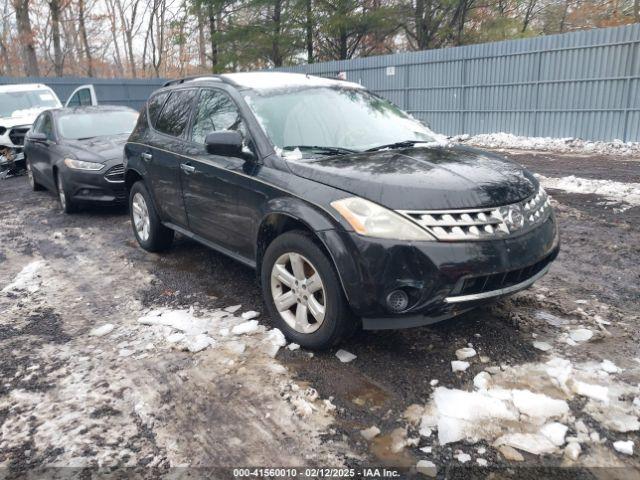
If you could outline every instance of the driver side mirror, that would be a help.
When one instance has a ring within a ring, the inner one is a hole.
[[[235,157],[243,157],[243,138],[240,132],[228,130],[222,130],[206,134],[205,141],[206,149],[208,153],[217,155]]]
[[[28,139],[32,141],[39,142],[46,142],[47,140],[47,135],[43,133],[30,132],[28,135]]]

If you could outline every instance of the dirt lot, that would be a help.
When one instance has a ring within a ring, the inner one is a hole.
[[[532,477],[640,478],[640,441],[637,418],[640,411],[640,206],[623,206],[611,198],[551,190],[561,229],[562,252],[549,273],[531,289],[492,306],[431,327],[399,331],[362,332],[341,347],[358,356],[351,363],[340,363],[334,351],[319,353],[287,348],[268,318],[258,316],[261,327],[245,322],[264,310],[253,271],[181,237],[172,250],[161,255],[147,254],[135,244],[126,211],[94,208],[69,217],[60,213],[53,194],[30,191],[25,176],[0,181],[0,471],[14,477],[43,467],[77,467],[65,473],[82,475],[84,468],[144,467],[146,472],[161,473],[180,466],[215,468],[215,478],[231,477],[235,466],[353,467],[359,479],[365,466],[403,467],[402,477],[420,460],[434,463],[424,473],[463,478],[492,474],[495,478]],[[546,177],[575,176],[624,182],[640,182],[640,160],[511,152],[507,155]],[[459,349],[474,348],[466,371],[451,371]],[[550,423],[563,432],[560,441],[551,445],[536,432]],[[632,455],[614,449],[614,441],[633,441]],[[359,432],[374,425],[381,432],[369,441]],[[446,435],[462,438],[447,442]]]

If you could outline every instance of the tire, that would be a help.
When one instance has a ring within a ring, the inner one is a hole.
[[[58,200],[60,204],[62,211],[67,214],[71,214],[74,213],[78,210],[77,206],[70,197],[64,184],[64,180],[58,171],[55,175],[55,178],[58,196]]]
[[[29,183],[33,191],[40,191],[44,190],[44,187],[35,180],[35,177],[29,161],[26,157],[25,159],[25,166],[27,171]]]
[[[158,215],[144,182],[138,181],[131,187],[129,198],[129,207],[131,223],[134,234],[140,246],[144,249],[150,252],[158,252],[166,250],[172,245],[174,237],[174,231],[162,225],[159,215]]]
[[[330,259],[308,234],[300,231],[292,231],[277,237],[268,247],[264,255],[261,268],[261,280],[265,304],[276,325],[289,340],[309,349],[327,349],[337,344],[353,331],[355,321],[348,307],[341,283]],[[324,316],[315,317],[319,307],[324,307]],[[321,288],[317,290],[318,284],[314,274],[319,274]],[[280,311],[276,304],[276,297],[280,299]]]

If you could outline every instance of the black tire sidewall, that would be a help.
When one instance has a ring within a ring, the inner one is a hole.
[[[329,348],[339,342],[347,329],[347,322],[354,321],[349,314],[341,284],[331,260],[315,242],[306,234],[299,232],[288,232],[275,239],[266,250],[261,267],[261,280],[264,298],[268,310],[277,326],[290,341],[297,343],[306,348],[315,349],[324,349]],[[324,284],[326,311],[323,323],[318,330],[310,334],[301,333],[296,331],[287,324],[275,307],[271,290],[271,270],[276,260],[283,254],[289,252],[294,252],[303,255],[314,265]]]
[[[173,231],[163,226],[145,184],[141,181],[137,181],[132,187],[129,194],[129,204],[130,220],[133,232],[136,239],[140,246],[144,249],[151,252],[157,252],[165,249],[169,247],[173,238]],[[146,204],[149,216],[149,238],[144,242],[139,236],[136,230],[133,218],[133,198],[136,193],[140,193],[143,197]]]
[[[39,184],[36,179],[35,173],[28,158],[26,156],[25,158],[25,166],[27,170],[31,173],[31,176],[32,180],[30,181],[31,187],[33,191],[40,191],[44,188]]]
[[[59,195],[60,192],[60,188],[62,188],[62,192],[65,197],[65,201],[66,205],[63,207],[61,203],[59,198],[57,199],[63,212],[69,214],[74,213],[77,209],[76,205],[71,199],[67,192],[65,185],[64,178],[58,170],[55,175],[55,179],[56,191]],[[34,181],[35,183],[35,176]]]

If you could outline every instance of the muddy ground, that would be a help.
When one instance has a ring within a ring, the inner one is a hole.
[[[83,469],[137,467],[155,475],[184,466],[214,468],[214,478],[232,477],[232,466],[354,467],[361,477],[363,466],[414,467],[419,460],[433,461],[440,477],[532,477],[640,478],[639,432],[612,428],[590,408],[587,397],[547,389],[555,398],[564,395],[570,408],[567,436],[580,437],[581,453],[577,461],[568,460],[560,446],[556,452],[539,455],[521,452],[522,458],[508,460],[485,433],[474,443],[462,441],[440,446],[436,435],[423,435],[405,413],[412,404],[418,410],[429,404],[436,387],[473,391],[473,377],[488,367],[503,387],[540,390],[539,378],[523,373],[557,356],[579,365],[610,360],[622,370],[611,375],[598,373],[606,384],[625,390],[619,400],[631,406],[640,376],[640,274],[640,206],[624,209],[598,196],[551,191],[561,230],[562,250],[550,273],[529,290],[494,305],[434,326],[400,331],[361,332],[340,347],[358,356],[352,363],[339,363],[334,351],[315,353],[281,347],[272,359],[270,321],[264,314],[258,317],[263,327],[246,335],[210,334],[214,345],[195,354],[186,350],[167,325],[142,325],[137,319],[158,308],[166,312],[194,307],[193,316],[215,318],[230,328],[244,321],[240,314],[264,310],[254,272],[185,238],[178,238],[173,249],[160,255],[146,253],[135,244],[126,210],[93,208],[71,216],[61,214],[53,194],[30,191],[25,176],[0,181],[0,290],[0,369],[0,475],[18,476],[46,467],[77,467],[64,473],[82,476]],[[576,176],[632,183],[640,180],[640,160],[509,151],[507,155],[546,177]],[[455,351],[471,343],[477,352],[466,372],[451,372]],[[566,340],[569,331],[582,326],[595,334],[589,341],[570,346]],[[612,442],[632,439],[636,448],[631,456],[613,450]],[[359,432],[374,425],[382,432],[368,442]],[[34,267],[15,288],[7,288],[28,264]],[[112,324],[114,330],[102,336],[91,335],[92,328]],[[548,352],[533,347],[536,338],[552,345]],[[472,458],[464,464],[456,457],[461,451]]]

